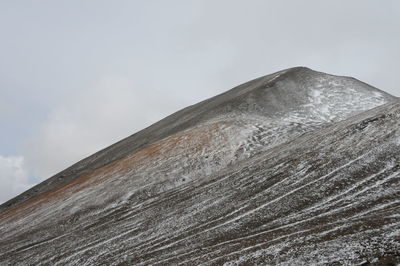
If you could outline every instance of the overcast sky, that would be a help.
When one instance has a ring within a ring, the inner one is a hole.
[[[222,92],[251,79],[293,66],[304,66],[333,74],[352,76],[400,97],[400,1],[393,0],[325,1],[318,0],[268,1],[247,0],[157,1],[106,1],[94,0],[36,1],[0,1],[0,203],[5,201],[85,157],[137,131],[182,108]]]

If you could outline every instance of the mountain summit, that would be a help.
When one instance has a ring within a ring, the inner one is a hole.
[[[284,264],[337,263],[342,264],[399,262],[399,210],[400,104],[397,98],[353,78],[334,76],[300,67],[277,72],[248,82],[219,95],[179,111],[143,130],[83,160],[0,206],[0,264],[153,264]]]

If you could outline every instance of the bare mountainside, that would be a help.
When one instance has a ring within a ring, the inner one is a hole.
[[[353,78],[333,76],[303,68],[292,68],[256,79],[217,96],[182,110],[139,132],[83,160],[0,206],[0,264],[58,265],[181,264],[280,264],[284,265],[335,264],[377,264],[400,263],[400,218],[399,214],[400,144],[400,103],[398,99]]]

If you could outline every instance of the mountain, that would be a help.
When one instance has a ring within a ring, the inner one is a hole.
[[[400,171],[400,103],[398,99],[353,78],[334,76],[299,67],[285,70],[250,81],[219,95],[184,109],[125,139],[83,160],[0,206],[0,264],[54,265],[61,264],[119,265],[180,264],[257,264],[308,265],[313,263],[352,264],[369,263],[373,264],[400,263],[399,175]]]

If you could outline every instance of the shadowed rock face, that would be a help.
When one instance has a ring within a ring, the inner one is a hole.
[[[4,204],[0,208],[0,264],[143,264],[256,264],[260,264],[361,263],[399,262],[399,193],[400,105],[398,99],[353,78],[332,76],[305,68],[292,68],[253,80],[217,96],[182,110],[135,134],[87,158]]]

